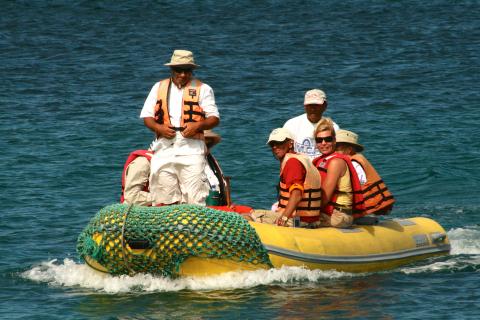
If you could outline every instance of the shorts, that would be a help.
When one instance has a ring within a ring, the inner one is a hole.
[[[322,213],[321,212],[320,219],[320,226],[325,227],[346,228],[351,227],[353,223],[353,216],[340,211],[336,209],[334,209],[332,215],[330,216],[326,214]]]

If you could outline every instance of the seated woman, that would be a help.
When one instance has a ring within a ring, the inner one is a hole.
[[[327,118],[323,118],[318,124],[315,130],[315,138],[317,147],[323,155],[313,160],[313,163],[318,170],[322,178],[322,206],[320,218],[320,226],[343,228],[349,227],[353,224],[354,217],[363,215],[365,209],[362,196],[360,183],[351,161],[348,156],[335,152],[335,131],[331,119]]]

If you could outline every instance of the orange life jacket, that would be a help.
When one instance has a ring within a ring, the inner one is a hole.
[[[306,170],[306,175],[303,187],[304,187],[302,199],[297,206],[294,216],[303,217],[315,217],[320,215],[321,199],[321,178],[318,172],[308,157],[300,154],[287,153],[283,159],[280,172],[280,177],[282,174],[286,163],[290,158],[294,158],[300,161]],[[279,211],[283,212],[290,198],[290,192],[285,183],[280,178],[279,189]]]
[[[364,199],[367,214],[371,214],[382,215],[389,214],[395,202],[395,199],[377,172],[367,159],[361,154],[356,154],[351,157],[352,161],[356,161],[361,165],[365,172],[367,181],[362,187],[362,191]]]
[[[335,152],[328,155],[323,155],[313,160],[313,164],[318,170],[322,178],[322,181],[325,181],[329,164],[332,159],[339,158],[345,161],[349,170],[349,172],[352,190],[352,207],[347,209],[351,209],[353,217],[356,218],[366,215],[364,201],[360,182],[352,163],[348,156]],[[334,209],[346,209],[336,203],[337,198],[341,192],[337,189],[336,189],[329,203],[322,205],[322,212],[326,214],[331,215]]]
[[[197,122],[205,119],[205,113],[199,104],[200,89],[202,84],[202,82],[197,79],[193,79],[183,88],[182,111],[182,116],[179,130],[184,127],[184,124],[188,122]],[[167,125],[171,127],[172,125],[170,120],[169,107],[168,105],[170,89],[173,81],[169,78],[161,81],[159,87],[157,95],[157,102],[154,109],[155,114],[154,119],[158,123]],[[191,138],[204,139],[203,132],[199,132]]]
[[[120,203],[123,203],[125,199],[124,198],[125,185],[126,177],[126,172],[130,163],[136,159],[138,157],[145,157],[149,162],[151,159],[152,155],[153,155],[151,151],[145,150],[136,150],[132,152],[131,152],[126,161],[124,165],[124,167],[122,175],[122,187],[121,192]],[[148,182],[144,187],[143,191],[149,191],[149,187]]]

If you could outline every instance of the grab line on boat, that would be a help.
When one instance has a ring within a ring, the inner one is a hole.
[[[430,254],[445,252],[450,252],[450,244],[434,246],[424,248],[417,248],[400,251],[396,253],[379,254],[375,254],[364,256],[330,256],[295,252],[291,250],[285,249],[270,245],[264,245],[270,254],[274,254],[288,258],[307,262],[318,263],[370,263],[407,258],[409,257]]]

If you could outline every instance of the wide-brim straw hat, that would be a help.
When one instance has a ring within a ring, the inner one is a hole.
[[[358,135],[355,133],[351,131],[341,129],[337,131],[336,132],[336,143],[344,143],[352,145],[356,150],[358,152],[362,152],[364,148],[361,144],[358,143]]]
[[[195,63],[194,59],[193,54],[191,51],[185,50],[175,50],[172,55],[171,60],[170,62],[165,64],[165,66],[173,67],[177,66],[178,67],[182,66],[194,68],[201,67]]]
[[[211,130],[206,130],[204,131],[205,143],[206,143],[208,148],[212,148],[214,145],[218,144],[221,140],[221,136]]]

